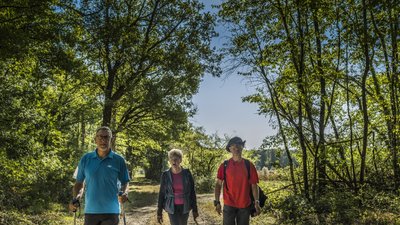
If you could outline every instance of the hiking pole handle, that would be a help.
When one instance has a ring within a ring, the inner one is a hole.
[[[80,203],[78,198],[74,198],[72,201],[72,204],[79,206],[80,206]]]
[[[124,195],[124,192],[120,191],[118,192],[118,196],[120,196]],[[126,200],[130,203],[130,201],[127,195],[126,198],[127,196]]]
[[[77,211],[77,208],[81,207],[80,206],[80,202],[78,198],[74,198],[71,203],[72,203],[72,205],[76,206],[76,209],[74,210],[72,211],[75,212]]]
[[[121,214],[123,218],[124,225],[126,225],[126,220],[125,211],[123,203],[121,205]],[[122,196],[124,193],[121,191],[119,191],[118,196]]]

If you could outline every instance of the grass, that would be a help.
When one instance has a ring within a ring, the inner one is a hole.
[[[127,207],[131,207],[135,208],[149,206],[154,205],[157,201],[159,189],[159,185],[151,181],[142,178],[140,179],[136,179],[132,182],[130,183],[130,187],[129,196],[130,202],[127,203]]]
[[[0,224],[3,225],[60,225],[66,225],[73,224],[73,218],[64,211],[57,211],[53,209],[35,215],[27,214],[23,212],[19,211],[0,211]]]

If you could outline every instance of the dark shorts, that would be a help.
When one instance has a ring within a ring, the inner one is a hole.
[[[183,205],[174,205],[174,214],[167,214],[169,215],[170,223],[172,225],[187,225],[188,217],[189,217],[189,213],[183,214]]]
[[[85,220],[84,225],[118,225],[119,221],[119,214],[85,214]]]
[[[238,208],[225,205],[224,204],[223,211],[223,225],[249,225],[250,215],[250,207],[246,208]]]

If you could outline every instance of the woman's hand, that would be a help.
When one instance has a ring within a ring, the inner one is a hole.
[[[157,215],[157,219],[158,223],[162,224],[163,223],[163,219],[162,214],[161,215]]]
[[[194,212],[193,210],[192,214],[195,221],[199,215],[199,213],[198,212]]]

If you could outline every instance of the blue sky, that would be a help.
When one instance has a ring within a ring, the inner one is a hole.
[[[207,134],[217,133],[222,138],[225,134],[229,136],[239,136],[246,141],[246,148],[257,148],[261,145],[262,141],[265,137],[277,133],[268,126],[269,118],[257,114],[257,105],[244,102],[240,98],[255,93],[254,86],[249,85],[247,81],[242,77],[235,74],[228,75],[224,73],[221,78],[216,78],[209,75],[205,75],[204,79],[200,86],[199,92],[194,96],[193,101],[199,110],[191,121],[195,126],[200,126],[205,129]],[[219,37],[212,41],[214,46],[218,47],[226,41],[227,32],[218,24],[216,30],[220,33]],[[205,9],[215,11],[215,9],[211,9],[211,4],[218,4],[220,0],[199,0],[206,5]]]

